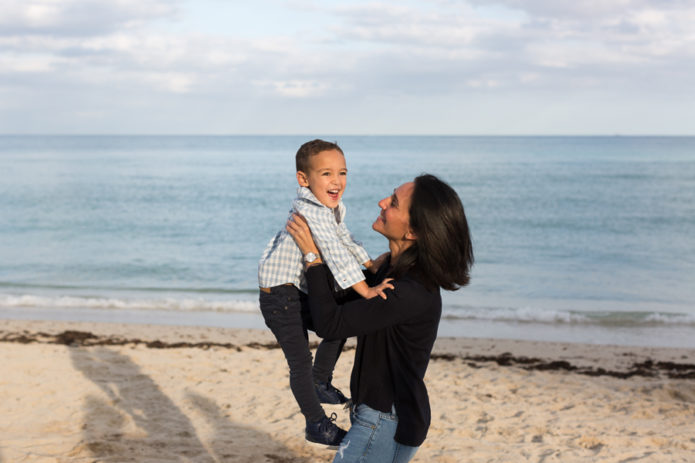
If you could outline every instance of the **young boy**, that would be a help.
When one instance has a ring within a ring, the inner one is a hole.
[[[334,424],[335,414],[328,419],[320,403],[346,403],[346,397],[331,384],[333,369],[346,340],[322,341],[317,349],[312,372],[312,358],[308,343],[307,329],[312,327],[308,307],[303,307],[307,291],[302,262],[311,262],[318,258],[312,252],[304,256],[284,227],[269,242],[259,262],[260,307],[267,326],[271,329],[282,349],[290,368],[290,387],[306,421],[305,436],[308,441],[331,446],[338,445],[346,432]],[[296,155],[296,175],[299,186],[291,213],[297,212],[307,220],[323,260],[331,270],[337,286],[343,289],[352,288],[365,298],[377,296],[377,288],[367,287],[360,263],[369,269],[373,264],[364,248],[352,238],[344,223],[345,208],[341,200],[346,184],[347,171],[343,151],[337,144],[314,139],[301,146]]]

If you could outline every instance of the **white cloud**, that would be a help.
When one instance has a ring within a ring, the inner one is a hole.
[[[21,55],[12,54],[8,54],[0,57],[0,69],[3,69],[3,73],[44,73],[54,70],[55,57],[48,55],[29,55],[25,54]]]
[[[309,81],[295,80],[289,81],[257,81],[253,84],[264,89],[270,88],[275,93],[285,97],[298,98],[313,97],[311,98],[319,97],[326,93],[329,89],[328,85],[324,82],[308,80]]]
[[[191,74],[171,72],[165,72],[161,73],[148,73],[144,75],[144,79],[148,82],[153,83],[155,87],[161,88],[173,93],[188,93],[196,81],[196,76]]]
[[[498,82],[494,80],[469,80],[465,83],[469,86],[475,88],[494,88],[500,86],[499,82]]]
[[[177,11],[175,2],[163,0],[112,0],[108,1],[96,0],[4,0],[2,6],[3,12],[0,16],[0,35],[30,34],[80,36],[93,36],[127,27],[136,27],[154,19],[175,17]]]
[[[593,21],[597,19],[622,15],[627,11],[646,8],[652,5],[658,8],[666,8],[680,4],[676,9],[680,9],[687,4],[687,0],[666,2],[659,0],[586,0],[573,2],[552,0],[470,0],[474,5],[500,5],[511,9],[525,12],[530,18],[543,19],[551,18],[581,21]]]
[[[430,47],[441,48],[460,48],[470,45],[476,38],[490,30],[503,32],[509,28],[516,29],[516,24],[507,20],[485,18],[477,15],[472,8],[462,5],[450,10],[432,11],[401,5],[396,7],[384,3],[359,6],[336,8],[335,12],[343,21],[342,26],[334,28],[340,40],[373,42],[399,46],[406,45],[422,48]]]

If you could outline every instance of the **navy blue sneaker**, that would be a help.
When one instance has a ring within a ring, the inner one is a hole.
[[[314,382],[315,389],[320,402],[324,404],[343,404],[347,403],[349,399],[345,397],[343,393],[338,389],[333,386],[330,382]]]
[[[336,413],[332,413],[331,418],[324,416],[320,421],[307,423],[305,434],[306,440],[313,443],[325,445],[331,448],[337,449],[342,440],[347,433],[346,431],[340,428],[334,423],[337,418]]]

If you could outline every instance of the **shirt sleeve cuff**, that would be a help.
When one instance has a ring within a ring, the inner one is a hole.
[[[336,276],[334,275],[335,279],[339,286],[343,289],[347,289],[360,282],[366,279],[360,270],[360,275],[342,275]]]

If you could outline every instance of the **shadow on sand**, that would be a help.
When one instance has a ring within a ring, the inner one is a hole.
[[[150,377],[142,373],[140,367],[127,356],[104,347],[86,349],[72,346],[71,355],[74,366],[103,391],[110,400],[92,395],[87,397],[84,404],[85,412],[82,443],[71,453],[81,456],[89,455],[107,461],[126,461],[197,462],[310,463],[308,458],[296,455],[285,446],[273,440],[271,436],[231,421],[214,400],[195,393],[188,393],[186,398],[205,419],[212,438],[203,443],[191,421],[159,387]]]

